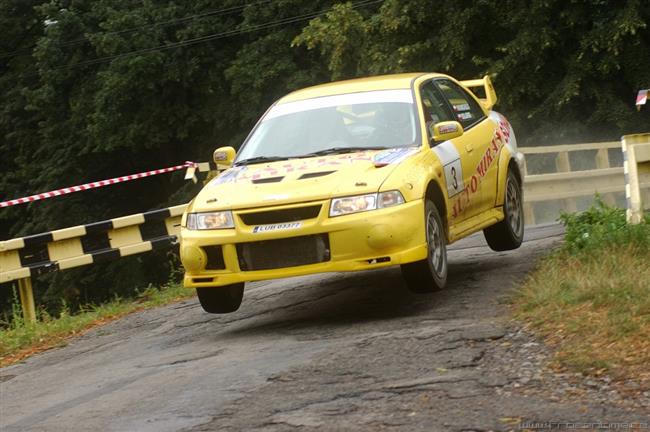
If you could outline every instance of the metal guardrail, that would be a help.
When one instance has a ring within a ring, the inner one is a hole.
[[[176,243],[180,228],[181,217],[187,204],[58,230],[0,242],[0,283],[18,280],[19,290],[25,320],[33,322],[36,317],[31,278],[45,273],[83,266],[168,247]]]
[[[525,156],[524,181],[525,192],[524,197],[525,224],[529,225],[556,220],[561,211],[572,212],[583,210],[592,202],[595,193],[599,193],[605,202],[611,205],[625,206],[625,197],[626,185],[620,141],[536,147],[528,147],[519,149]],[[643,201],[650,202],[650,183],[643,180],[640,184],[640,195],[644,197]]]

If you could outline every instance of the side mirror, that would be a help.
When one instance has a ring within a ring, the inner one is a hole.
[[[440,122],[433,125],[431,127],[430,133],[434,142],[440,142],[455,138],[461,136],[464,132],[462,125],[456,121],[443,121],[445,122]]]
[[[235,149],[232,147],[226,146],[228,147],[221,147],[216,149],[213,154],[213,159],[217,166],[221,166],[230,167],[235,159],[236,153]]]

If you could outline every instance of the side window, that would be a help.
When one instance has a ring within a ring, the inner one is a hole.
[[[448,105],[431,80],[421,86],[420,91],[427,132],[428,130],[429,132],[432,125],[443,121],[454,121],[455,118]]]
[[[463,89],[455,83],[445,79],[440,80],[436,80],[436,84],[449,103],[454,112],[454,120],[460,122],[465,129],[473,125],[485,117],[483,111],[476,101]]]

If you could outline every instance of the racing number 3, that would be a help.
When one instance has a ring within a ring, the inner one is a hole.
[[[460,159],[457,159],[444,166],[445,179],[447,188],[448,196],[450,198],[462,191],[464,187],[462,167]]]
[[[458,185],[456,169],[453,165],[451,168],[452,180],[452,185],[455,190],[459,189],[458,188]]]

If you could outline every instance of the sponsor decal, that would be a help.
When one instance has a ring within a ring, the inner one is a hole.
[[[366,152],[368,151],[317,158],[319,159],[300,159],[292,160],[281,163],[275,163],[270,166],[258,167],[252,166],[245,172],[241,172],[236,175],[235,181],[246,181],[257,180],[291,173],[317,169],[330,166],[339,166],[357,161],[372,161],[372,152]]]
[[[253,233],[260,233],[274,231],[286,230],[297,229],[302,226],[302,222],[291,222],[287,223],[283,223],[262,225],[255,226],[253,229]]]
[[[457,111],[469,111],[470,109],[470,108],[469,104],[465,103],[463,104],[453,105],[454,110]]]
[[[470,113],[472,112],[462,112],[457,114],[457,118],[460,120],[468,120],[473,118],[473,115]]]
[[[249,181],[284,175],[291,173],[320,169],[326,167],[337,167],[361,161],[373,162],[377,167],[400,162],[417,152],[418,148],[406,147],[404,148],[394,148],[380,151],[372,150],[335,155],[309,159],[298,159],[275,163],[265,166],[247,165],[228,169],[210,182],[210,186],[215,186],[227,183],[234,183],[242,181]]]
[[[476,168],[474,173],[469,180],[468,185],[458,194],[458,198],[452,203],[452,218],[458,218],[467,208],[478,191],[479,187],[490,168],[498,159],[499,153],[503,146],[508,144],[510,139],[510,126],[505,118],[499,117],[496,131],[494,136]]]
[[[417,152],[417,148],[409,147],[400,147],[381,151],[373,150],[342,154],[310,159],[297,159],[265,166],[246,165],[239,167],[230,168],[210,182],[211,187],[227,183],[233,183],[244,181],[258,180],[297,172],[321,169],[325,167],[335,167],[349,164],[360,161],[372,162],[377,166],[381,166],[398,163]]]
[[[450,124],[446,125],[440,125],[438,129],[440,134],[444,134],[448,133],[455,132],[459,129],[458,128],[455,124]]]
[[[417,148],[407,147],[399,148],[389,149],[376,154],[373,159],[373,162],[376,167],[380,167],[401,162],[408,157],[417,152]]]
[[[227,183],[235,183],[239,175],[247,169],[247,166],[242,166],[240,167],[235,167],[228,169],[210,181],[209,186],[211,187]]]
[[[506,118],[502,115],[496,112],[492,111],[489,117],[498,124],[498,126],[505,139],[505,146],[514,154],[516,150],[516,141],[513,130],[510,124]]]

